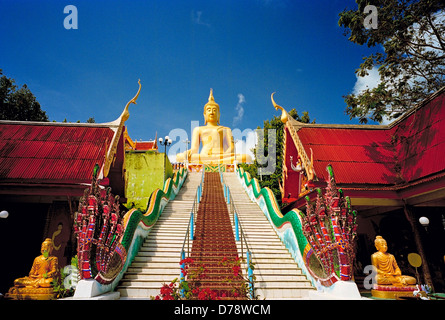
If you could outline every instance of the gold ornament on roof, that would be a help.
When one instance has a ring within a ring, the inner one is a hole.
[[[106,156],[105,161],[103,168],[103,177],[107,177],[112,163],[114,159],[119,141],[122,133],[125,122],[129,119],[129,113],[128,108],[131,103],[136,104],[136,101],[140,93],[141,89],[141,84],[140,79],[138,80],[139,88],[136,94],[126,105],[120,117],[111,123],[116,125],[117,123],[118,127],[114,135]]]

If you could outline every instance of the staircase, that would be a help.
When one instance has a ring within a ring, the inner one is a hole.
[[[122,299],[149,299],[159,294],[163,283],[169,284],[174,278],[179,278],[181,250],[186,233],[192,207],[197,188],[201,181],[201,173],[189,173],[177,197],[168,203],[117,288]],[[255,266],[255,294],[261,299],[292,299],[307,298],[310,291],[315,289],[292,258],[290,254],[275,232],[267,218],[256,203],[251,202],[235,173],[224,173],[224,181],[230,188],[232,199],[236,205],[237,211]],[[194,263],[190,266],[189,273],[200,265],[206,264],[206,278],[199,279],[201,288],[209,288],[218,292],[219,297],[223,293],[232,298],[233,287],[237,285],[236,279],[229,284],[224,280],[233,273],[231,269],[221,265],[222,258],[233,259],[241,255],[240,242],[235,242],[233,216],[229,214],[224,198],[222,185],[220,183],[219,173],[206,173],[203,194],[196,219],[194,237],[191,254]],[[242,272],[246,271],[246,265],[242,265]]]
[[[190,257],[195,261],[190,266],[190,270],[189,274],[200,274],[191,284],[200,290],[207,289],[212,290],[219,298],[245,298],[246,291],[241,288],[242,282],[241,273],[236,272],[236,275],[232,268],[235,264],[238,254],[230,217],[225,201],[223,189],[220,178],[219,172],[206,172],[204,178],[204,183],[203,192],[196,219],[194,238]],[[205,265],[205,271],[201,276],[200,269]]]
[[[236,207],[238,216],[250,249],[252,253],[252,258],[255,265],[254,274],[256,278],[255,283],[255,295],[259,295],[259,299],[292,299],[307,298],[310,291],[315,289],[292,258],[291,255],[278,236],[268,220],[257,204],[251,201],[237,177],[235,173],[223,173],[224,181],[230,188],[231,195]],[[243,270],[246,270],[246,266],[243,266]]]
[[[174,278],[179,278],[180,272],[180,267],[179,263],[181,255],[181,250],[184,239],[186,233],[192,207],[197,188],[201,181],[202,173],[197,173],[189,172],[187,178],[177,196],[167,204],[157,222],[145,240],[139,252],[125,274],[117,288],[122,298],[149,299],[159,294],[163,283],[169,284]]]

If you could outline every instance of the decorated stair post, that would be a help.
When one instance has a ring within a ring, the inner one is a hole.
[[[342,190],[337,188],[332,166],[328,164],[327,169],[329,177],[324,195],[321,190],[317,188],[317,195],[315,202],[311,202],[308,196],[306,197],[307,205],[306,213],[300,212],[303,225],[302,228],[304,234],[314,253],[322,265],[323,270],[327,277],[322,285],[329,286],[333,284],[339,280],[344,281],[351,281],[353,276],[354,246],[354,240],[357,234],[356,211],[351,209],[351,203],[349,197],[345,197]]]
[[[119,196],[114,197],[111,192],[111,188],[102,189],[98,183],[97,178],[99,166],[96,165],[93,172],[92,182],[90,188],[86,189],[84,194],[79,203],[79,208],[75,215],[74,229],[77,239],[77,250],[80,280],[94,280],[101,284],[109,284],[120,270],[126,259],[126,250],[119,241],[123,233],[122,219],[124,212],[121,212],[119,206]],[[85,282],[79,282],[78,288],[82,286]],[[89,281],[89,286],[94,285],[94,282]]]

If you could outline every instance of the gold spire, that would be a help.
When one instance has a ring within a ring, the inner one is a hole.
[[[210,105],[214,105],[218,106],[219,109],[219,105],[215,102],[213,95],[213,90],[211,87],[210,92],[210,94],[208,99],[208,103],[204,106]]]

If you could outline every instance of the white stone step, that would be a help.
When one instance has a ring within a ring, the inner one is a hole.
[[[180,257],[180,251],[178,251],[175,247],[175,250],[140,250],[137,256],[138,257],[165,257],[165,258],[169,257],[173,257],[177,258]]]
[[[155,286],[151,288],[141,287],[124,286],[122,287],[118,287],[117,290],[120,294],[123,299],[128,298],[136,298],[147,299],[147,300],[160,294],[160,287]]]
[[[180,275],[180,252],[182,247],[189,223],[190,215],[196,193],[197,187],[201,181],[201,174],[189,173],[187,178],[178,194],[174,200],[169,201],[158,220],[143,243],[139,251],[117,288],[123,298],[139,298],[148,299],[159,294],[163,283],[169,283]]]
[[[174,268],[172,269],[178,268],[178,271],[180,267],[179,264],[179,259],[175,261],[164,262],[160,261],[148,261],[150,262],[144,261],[135,261],[131,264],[131,268],[144,268],[151,269],[149,268],[158,269]]]
[[[175,278],[173,277],[163,277],[163,278],[148,280],[123,280],[122,283],[122,287],[131,287],[146,288],[150,288],[157,289],[159,294],[159,292],[163,284],[166,283],[168,284],[172,282]],[[177,276],[176,278],[180,278],[179,277],[179,272]]]
[[[316,290],[313,288],[300,287],[302,288],[255,288],[255,295],[259,296],[260,299],[267,296],[267,299],[275,300],[288,299],[294,300],[297,299],[307,299],[309,295],[309,290]]]
[[[239,219],[250,250],[252,255],[252,260],[255,265],[254,274],[256,278],[255,283],[255,294],[259,295],[260,299],[264,298],[269,299],[297,299],[307,297],[310,290],[314,290],[310,282],[292,258],[289,252],[281,241],[267,218],[257,205],[250,200],[243,187],[234,173],[224,173],[224,182],[229,186]],[[241,244],[237,241],[238,252],[242,252],[240,251]],[[242,263],[243,273],[246,269],[246,264]],[[246,251],[245,245],[242,251]]]

